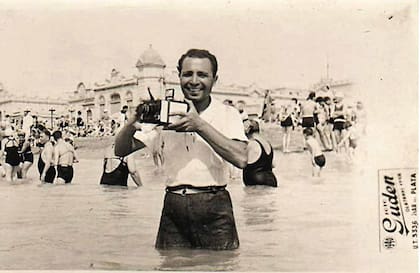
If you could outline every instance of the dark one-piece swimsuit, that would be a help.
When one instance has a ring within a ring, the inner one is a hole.
[[[6,143],[4,150],[5,150],[6,154],[5,163],[15,167],[15,166],[19,166],[21,159],[19,153],[19,149],[18,145],[7,147],[7,145],[9,142],[13,142],[17,143],[13,140],[8,140]]]
[[[123,161],[124,157],[122,157],[118,158],[120,162],[117,168],[110,172],[106,172],[106,165],[108,160],[113,159],[111,158],[104,158],[103,173],[100,182],[100,184],[106,185],[123,186],[127,186],[127,182],[128,178],[129,170],[126,162]]]
[[[270,154],[267,154],[259,140],[256,140],[260,146],[262,151],[260,156],[256,162],[247,165],[243,171],[243,181],[246,186],[257,185],[265,185],[275,187],[277,187],[277,180],[273,172],[272,172],[273,150],[271,146],[271,150]]]

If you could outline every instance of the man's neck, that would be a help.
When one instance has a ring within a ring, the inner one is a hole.
[[[210,95],[207,99],[199,102],[194,102],[194,106],[195,106],[198,113],[200,113],[204,111],[209,106],[211,102],[211,98]]]

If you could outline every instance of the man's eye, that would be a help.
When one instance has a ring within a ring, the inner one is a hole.
[[[184,77],[191,77],[192,76],[192,72],[183,72],[181,75]]]
[[[203,78],[208,77],[208,74],[206,73],[197,73],[198,76]]]

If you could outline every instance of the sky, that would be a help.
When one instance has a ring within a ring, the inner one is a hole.
[[[65,92],[73,91],[80,81],[88,85],[108,79],[113,67],[128,77],[138,72],[135,65],[141,53],[151,45],[162,57],[169,68],[174,68],[180,55],[190,48],[205,48],[215,54],[219,62],[219,82],[249,85],[253,83],[265,88],[286,87],[307,88],[327,75],[326,64],[329,63],[329,76],[338,80],[350,80],[356,83],[364,82],[375,67],[381,68],[387,50],[395,50],[395,37],[410,42],[410,34],[416,34],[413,23],[416,6],[406,1],[368,1],[301,1],[185,1],[44,1],[35,4],[29,1],[0,1],[0,81],[6,90],[19,94],[33,94],[59,96]]]

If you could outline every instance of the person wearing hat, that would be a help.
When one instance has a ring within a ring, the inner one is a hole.
[[[255,120],[250,120],[249,124],[245,130],[246,135],[249,140],[247,148],[248,158],[247,166],[243,170],[243,181],[246,186],[264,185],[266,186],[277,187],[277,180],[272,170],[273,166],[273,160],[274,154],[273,149],[270,143],[259,134],[260,131],[258,122]]]
[[[12,127],[5,128],[4,137],[1,143],[1,149],[4,154],[4,167],[6,179],[8,181],[13,181],[17,174],[21,160],[19,153],[19,145],[16,137],[16,133]]]

